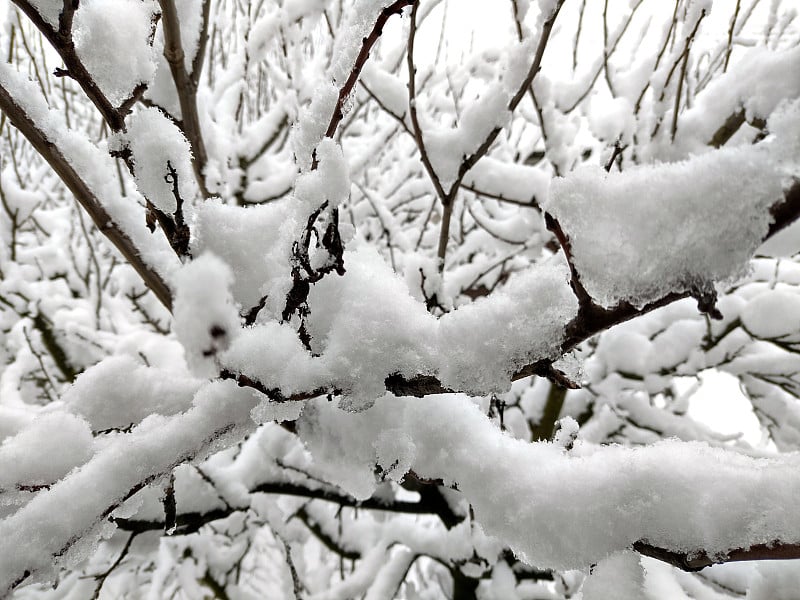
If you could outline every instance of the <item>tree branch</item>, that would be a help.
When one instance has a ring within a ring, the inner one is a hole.
[[[404,514],[427,514],[439,516],[444,524],[449,528],[462,521],[463,517],[455,515],[439,494],[421,493],[420,501],[386,500],[373,497],[361,502],[350,496],[328,488],[311,489],[303,485],[286,482],[265,482],[254,487],[249,493],[254,494],[259,493],[291,496],[334,503],[343,507],[383,511]],[[236,512],[247,510],[248,507],[235,506],[210,510],[203,512],[187,512],[176,515],[173,536],[185,535],[197,532],[201,527],[216,520],[225,518]],[[122,530],[137,533],[165,530],[165,522],[158,520],[147,520],[111,517],[111,521]]]
[[[688,552],[678,552],[654,546],[645,541],[641,540],[634,543],[632,548],[639,553],[670,564],[684,571],[691,572],[699,571],[706,567],[716,564],[758,560],[787,560],[800,558],[800,544],[785,543],[777,541],[770,544],[758,544],[745,548],[732,549],[721,555],[710,556],[703,550]]]
[[[35,149],[47,162],[67,187],[81,206],[91,218],[95,225],[117,249],[140,276],[146,285],[166,308],[171,310],[171,292],[160,275],[144,262],[138,250],[125,232],[121,230],[89,187],[58,148],[33,121],[21,106],[17,104],[10,93],[0,84],[0,109]]]
[[[60,16],[59,31],[54,30],[42,17],[32,3],[26,0],[12,0],[16,5],[30,20],[59,54],[66,68],[66,74],[75,80],[98,110],[112,131],[120,131],[124,129],[124,120],[131,107],[125,103],[119,108],[114,107],[99,87],[83,64],[77,54],[73,40],[71,31],[74,8],[72,0],[64,0],[65,7]]]
[[[581,307],[577,316],[565,326],[565,337],[561,345],[561,354],[566,354],[582,342],[607,329],[677,301],[691,296],[690,292],[668,294],[657,300],[638,309],[625,301],[609,309],[598,306],[589,298]],[[385,382],[387,390],[399,396],[404,395],[419,397],[456,391],[443,386],[436,376],[428,375],[419,375],[409,378],[396,374],[386,378]],[[790,187],[784,190],[784,201],[775,204],[770,210],[773,220],[765,237],[765,241],[800,218],[800,180],[795,179]],[[563,380],[557,380],[558,374],[551,368],[551,361],[541,360],[522,367],[512,375],[511,380],[515,381],[531,375],[539,375],[564,384]]]
[[[164,56],[169,66],[180,104],[182,129],[192,149],[192,164],[201,192],[207,199],[210,195],[206,186],[203,172],[207,161],[207,155],[198,114],[196,96],[197,86],[191,75],[187,71],[185,65],[185,54],[182,46],[180,24],[174,0],[158,0],[162,10],[162,20],[165,43],[164,50]]]

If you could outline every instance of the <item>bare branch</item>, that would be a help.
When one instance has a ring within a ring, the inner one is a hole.
[[[198,115],[196,98],[197,84],[187,71],[185,65],[185,54],[182,46],[180,24],[174,0],[159,0],[162,11],[162,20],[165,43],[164,50],[164,57],[168,62],[180,104],[182,129],[192,149],[192,164],[198,184],[204,197],[208,198],[210,194],[206,186],[203,172],[207,161],[207,155]],[[203,11],[208,11],[206,6]]]
[[[352,94],[361,72],[368,58],[372,48],[382,34],[384,25],[392,15],[401,13],[404,8],[412,4],[413,0],[397,0],[381,11],[369,35],[363,39],[361,48],[349,75],[347,79],[340,89],[336,105],[324,137],[333,137],[339,124],[344,117],[343,107],[348,97]]]
[[[671,135],[671,139],[674,141],[677,129],[678,118],[683,89],[684,81],[686,77],[686,73],[691,45],[702,21],[706,14],[706,10],[701,10],[700,16],[697,21],[693,30],[687,39],[685,48],[683,54],[682,62],[677,87],[672,118]]]

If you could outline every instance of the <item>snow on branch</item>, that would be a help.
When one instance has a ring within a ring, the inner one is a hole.
[[[163,278],[170,268],[170,261],[156,242],[144,230],[144,220],[135,206],[121,198],[112,179],[113,167],[107,157],[78,133],[67,130],[60,115],[50,110],[34,85],[4,64],[0,67],[0,108],[10,121],[28,140],[67,186],[98,228],[120,252],[164,306],[171,307],[171,293]]]
[[[594,600],[611,590],[633,598],[646,582],[647,555],[687,571],[740,560],[800,558],[800,526],[796,518],[800,368],[798,260],[752,258],[764,241],[800,219],[799,121],[797,49],[780,46],[795,16],[772,5],[765,40],[747,59],[738,1],[723,45],[707,48],[710,2],[677,2],[670,22],[639,0],[621,7],[548,0],[511,2],[513,41],[465,53],[459,65],[447,59],[447,4],[432,0],[297,1],[265,4],[123,0],[14,0],[16,22],[0,34],[9,44],[9,63],[0,66],[0,110],[15,130],[3,130],[0,195],[0,595],[58,577],[62,593],[98,595],[112,570],[125,571],[133,585],[148,576],[151,596],[234,594],[233,574],[277,550],[279,569],[266,578],[299,598],[412,597],[416,580],[449,578],[457,598],[578,597]],[[698,382],[712,368],[737,378],[753,415],[782,454],[770,454],[692,418],[684,378]],[[438,50],[422,57],[432,19],[443,18]],[[603,47],[594,49],[586,18],[597,9]],[[148,554],[161,529],[159,558],[142,571],[136,553]],[[63,62],[50,81],[48,63],[47,41]],[[412,16],[403,33],[386,26],[405,11]],[[572,44],[572,69],[563,64],[564,37]]]
[[[776,161],[767,147],[718,149],[679,163],[635,167],[620,173],[606,173],[599,167],[582,169],[552,183],[549,201],[545,208],[569,239],[570,258],[583,289],[600,306],[608,308],[625,301],[640,307],[653,302],[669,293],[689,292],[699,297],[713,291],[713,283],[728,283],[742,275],[748,260],[767,233],[771,207],[780,203],[782,192],[781,174],[773,166]]]
[[[120,435],[95,453],[91,458],[49,489],[40,493],[22,508],[0,522],[0,595],[5,593],[25,582],[46,579],[58,565],[81,559],[81,552],[114,527],[105,521],[127,499],[148,484],[168,475],[174,467],[225,444],[225,440],[237,440],[255,426],[249,414],[258,402],[257,392],[239,388],[232,382],[209,383],[196,394],[193,407],[181,414],[169,417],[151,416],[127,434]]]
[[[796,453],[772,459],[756,459],[700,443],[666,441],[646,447],[596,446],[578,441],[569,452],[557,444],[519,441],[499,431],[473,403],[455,396],[442,396],[434,400],[384,397],[365,413],[353,415],[325,402],[314,401],[306,409],[297,425],[301,437],[323,464],[336,459],[336,484],[361,499],[374,493],[373,466],[398,464],[424,478],[438,479],[457,487],[473,507],[477,521],[488,535],[500,537],[529,564],[560,569],[579,568],[631,547],[658,558],[687,557],[682,568],[696,568],[725,560],[798,557],[800,533],[793,499],[800,491],[796,473],[800,459]],[[387,430],[398,443],[385,445]],[[333,459],[332,448],[345,452]]]
[[[77,11],[71,2],[65,1],[58,13],[49,9],[54,3],[40,3],[27,0],[15,0],[15,4],[34,24],[63,60],[66,69],[56,69],[57,76],[68,76],[78,83],[112,130],[123,130],[125,117],[144,92],[155,71],[152,43],[152,30],[155,17],[147,3],[125,0],[111,4],[104,0],[82,3]],[[78,39],[73,37],[73,27],[80,32]],[[118,45],[123,52],[110,45]],[[119,28],[115,23],[125,23]],[[41,13],[38,4],[43,4]]]

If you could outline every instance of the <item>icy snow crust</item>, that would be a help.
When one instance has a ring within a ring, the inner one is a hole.
[[[781,174],[775,169],[770,153],[762,148],[723,148],[682,162],[632,167],[622,172],[605,172],[601,167],[585,167],[552,182],[547,209],[557,220],[569,238],[574,263],[583,285],[595,301],[607,307],[626,301],[639,307],[673,292],[700,292],[712,290],[715,282],[729,282],[744,274],[750,257],[766,234],[770,219],[768,208],[782,199]]]

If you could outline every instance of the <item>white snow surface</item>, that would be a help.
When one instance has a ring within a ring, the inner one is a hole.
[[[33,0],[31,3],[47,23],[55,29],[58,29],[60,13],[62,12],[63,6],[63,2],[60,0]]]
[[[55,482],[65,475],[74,467],[88,460],[92,453],[93,440],[91,431],[86,421],[78,416],[63,412],[53,412],[40,415],[17,434],[4,440],[0,446],[0,490],[13,489],[15,485],[43,485]]]
[[[605,172],[601,167],[585,167],[552,182],[546,209],[556,218],[569,239],[574,262],[584,286],[594,300],[607,307],[625,300],[640,307],[669,293],[712,289],[714,282],[728,282],[744,274],[750,257],[766,234],[770,219],[768,208],[782,199],[782,177],[775,168],[769,151],[763,147],[722,148],[681,162],[632,167],[622,172]]]
[[[326,138],[321,141],[316,149],[316,157],[318,161],[318,168],[301,174],[296,180],[294,192],[294,198],[308,207],[310,211],[315,209],[325,201],[329,202],[329,207],[336,207],[349,196],[350,184],[347,165],[342,154],[341,147],[334,141]]]
[[[410,377],[419,374],[437,374],[444,385],[479,394],[507,391],[512,373],[528,363],[557,356],[566,324],[577,313],[577,304],[567,282],[567,272],[563,266],[545,266],[514,275],[505,287],[485,299],[461,307],[437,320],[411,295],[406,284],[370,246],[364,245],[345,252],[346,274],[341,277],[327,277],[313,286],[308,297],[311,313],[307,323],[313,350],[320,356],[313,356],[302,346],[293,327],[272,322],[258,324],[244,330],[221,357],[222,365],[260,380],[266,387],[278,389],[286,396],[320,387],[344,390],[349,406],[364,409],[385,392],[385,377],[397,373]]]
[[[121,142],[131,149],[134,165],[134,175],[137,186],[142,195],[163,212],[171,216],[177,211],[177,201],[174,194],[169,165],[177,172],[179,194],[184,203],[182,208],[186,213],[197,191],[196,182],[190,161],[191,152],[188,142],[176,125],[155,107],[146,107],[138,110],[127,119],[127,132],[121,136]]]
[[[675,141],[680,146],[687,144],[696,149],[698,145],[710,141],[715,131],[731,115],[744,108],[746,120],[768,118],[782,100],[800,97],[800,69],[796,69],[800,61],[800,47],[777,50],[770,50],[765,47],[750,48],[741,59],[733,63],[727,72],[718,77],[699,93],[693,106],[680,115],[678,134]]]
[[[155,74],[157,50],[149,43],[152,20],[158,9],[154,2],[137,0],[82,0],[74,16],[73,33],[77,54],[112,105],[118,106],[131,96],[133,90],[139,83],[148,83]]]
[[[581,600],[641,600],[645,597],[643,588],[644,576],[640,562],[640,557],[636,552],[626,551],[614,554],[602,560],[594,567],[581,588],[582,595]]]
[[[676,551],[706,550],[710,555],[754,544],[796,539],[800,532],[793,500],[800,491],[800,483],[794,475],[800,465],[800,455],[792,452],[773,459],[753,458],[698,442],[664,441],[644,447],[596,446],[578,440],[571,452],[549,442],[532,443],[514,439],[501,431],[467,398],[454,395],[423,399],[384,397],[364,413],[348,414],[325,400],[311,401],[298,423],[300,434],[317,461],[321,459],[335,483],[358,498],[368,498],[375,490],[374,466],[379,453],[381,464],[388,464],[392,449],[399,464],[411,466],[420,478],[442,478],[446,484],[455,484],[474,509],[476,519],[487,534],[503,540],[524,560],[539,567],[561,569],[584,568],[628,547],[638,540]],[[407,441],[401,449],[380,443],[382,431],[395,430]]]
[[[742,323],[748,332],[761,339],[774,339],[788,336],[800,330],[800,295],[786,290],[772,289],[763,292],[748,302],[741,314]]]
[[[168,369],[146,366],[126,354],[108,358],[86,370],[62,396],[62,400],[68,409],[81,415],[90,422],[94,431],[116,428],[125,428],[139,423],[150,414],[171,415],[190,408],[192,398],[202,382]]]
[[[577,303],[567,283],[568,273],[563,265],[545,265],[529,269],[512,277],[507,285],[493,293],[490,298],[481,298],[443,316],[439,322],[440,329],[438,354],[442,359],[440,375],[443,385],[477,394],[507,391],[512,374],[520,367],[540,359],[558,357],[565,324],[577,314]]]
[[[474,154],[493,130],[504,126],[510,118],[508,107],[510,94],[499,84],[488,88],[480,96],[469,103],[461,116],[460,125],[452,128],[435,128],[425,127],[423,139],[432,165],[444,188],[448,189],[457,179],[459,168],[464,158]]]
[[[747,600],[792,600],[797,597],[798,589],[800,589],[800,572],[796,567],[796,563],[789,561],[765,561],[757,563],[746,597]]]
[[[197,256],[205,252],[213,253],[229,265],[234,275],[232,290],[235,300],[245,309],[258,305],[262,297],[267,296],[267,310],[274,318],[278,318],[285,305],[285,297],[291,285],[291,278],[285,267],[290,261],[292,243],[296,238],[298,228],[295,216],[296,208],[286,203],[275,203],[244,207],[239,207],[223,204],[219,199],[210,199],[195,207],[192,228],[192,254]]]

